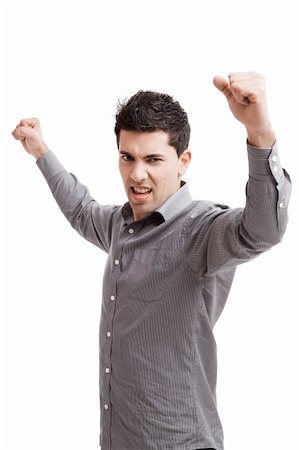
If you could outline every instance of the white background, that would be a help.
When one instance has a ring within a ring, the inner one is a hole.
[[[252,70],[260,72],[266,77],[270,114],[277,136],[283,166],[290,172],[294,184],[288,229],[282,243],[252,262],[239,267],[226,307],[215,328],[218,345],[218,406],[224,429],[226,450],[298,450],[298,191],[298,10],[293,2],[203,2],[175,1],[124,2],[8,2],[1,7],[2,56],[1,77],[3,116],[1,120],[1,229],[4,284],[1,308],[2,449],[97,449],[99,428],[98,381],[98,330],[101,302],[101,284],[106,255],[80,237],[62,215],[35,161],[10,134],[21,118],[36,116],[40,119],[45,141],[69,171],[75,173],[100,203],[123,204],[126,200],[117,166],[117,151],[113,128],[117,102],[141,89],[150,89],[172,94],[188,113],[192,131],[190,148],[193,152],[193,159],[186,178],[194,199],[208,199],[238,207],[244,204],[247,175],[246,135],[242,125],[234,119],[223,96],[213,86],[212,79],[215,74]]]

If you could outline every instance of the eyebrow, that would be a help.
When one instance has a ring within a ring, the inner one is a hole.
[[[165,158],[165,155],[153,153],[154,154],[149,154],[144,157],[144,159],[151,158]],[[127,155],[132,157],[134,156],[129,153],[129,152],[121,150],[121,151],[118,152],[123,155]]]

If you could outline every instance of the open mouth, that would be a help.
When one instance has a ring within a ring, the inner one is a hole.
[[[131,187],[131,188],[135,194],[140,195],[144,194],[149,193],[153,190],[149,188],[143,188]]]
[[[131,191],[132,191],[134,197],[138,199],[145,199],[149,196],[152,191],[152,189],[148,188],[143,188],[131,187]]]

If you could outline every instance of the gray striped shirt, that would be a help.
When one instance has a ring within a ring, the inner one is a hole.
[[[103,283],[103,293],[100,323],[100,443],[102,450],[148,450],[152,449],[191,450],[208,447],[223,450],[223,431],[217,411],[216,398],[217,359],[213,328],[223,309],[233,280],[236,266],[253,258],[281,241],[287,222],[287,207],[291,188],[289,176],[281,167],[276,144],[270,149],[257,149],[248,145],[249,177],[246,189],[246,207],[234,209],[207,201],[192,200],[186,182],[155,211],[144,219],[134,222],[130,205],[118,206],[99,205],[84,185],[80,183],[75,175],[67,172],[51,150],[36,161],[64,215],[79,234],[108,254]]]

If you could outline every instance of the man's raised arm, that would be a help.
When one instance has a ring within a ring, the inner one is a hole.
[[[43,174],[50,188],[53,195],[61,210],[74,229],[83,237],[90,242],[107,252],[109,251],[111,236],[111,229],[113,222],[113,217],[119,207],[110,205],[104,206],[98,204],[94,198],[90,195],[87,187],[80,183],[76,176],[66,170],[54,154],[45,143],[42,136],[40,124],[38,118],[31,118],[21,120],[12,133],[15,139],[20,140],[25,150],[36,158],[36,163]]]
[[[275,135],[268,116],[264,77],[254,72],[240,72],[230,74],[227,80],[219,76],[214,77],[213,83],[224,94],[235,117],[247,128],[247,150],[249,166],[249,177],[246,187],[246,207],[232,209],[218,205],[208,205],[203,221],[199,222],[196,217],[189,219],[186,223],[187,234],[186,256],[193,271],[201,276],[209,276],[223,270],[232,268],[257,256],[281,241],[288,221],[287,209],[291,190],[290,178],[281,165]],[[198,264],[198,255],[205,255],[205,264]]]

